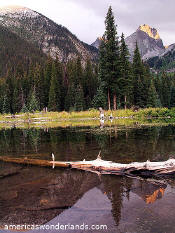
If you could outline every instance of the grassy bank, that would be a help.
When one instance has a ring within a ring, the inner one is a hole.
[[[0,117],[0,121],[7,121],[5,122],[12,121],[28,121],[32,120],[39,121],[50,121],[78,119],[95,119],[99,118],[99,111],[94,109],[88,111],[74,112],[44,112],[24,113],[20,113],[13,116],[8,114],[1,114]],[[175,118],[175,108],[170,109],[166,108],[149,108],[145,109],[141,109],[137,111],[134,111],[130,109],[124,110],[109,111],[105,111],[105,117],[108,119],[112,112],[113,117],[118,118],[122,118],[122,117],[139,119],[142,118],[160,118],[158,117],[164,118],[168,117]]]
[[[0,127],[3,128],[10,127],[14,126],[23,128],[30,127],[58,127],[81,126],[96,126],[100,125],[99,118],[99,111],[92,109],[93,110],[78,112],[48,112],[20,113],[13,116],[9,114],[0,114]],[[161,121],[161,119],[167,119],[171,120],[171,124],[175,122],[175,108],[170,109],[164,108],[149,108],[147,109],[141,109],[138,111],[133,111],[130,109],[125,110],[109,111],[105,111],[105,120],[104,125],[124,125],[126,126],[134,124],[139,121],[140,125],[150,119],[151,119],[157,122]],[[109,121],[109,116],[110,118],[111,112],[114,118],[113,122]]]

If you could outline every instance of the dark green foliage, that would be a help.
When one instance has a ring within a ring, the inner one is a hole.
[[[63,111],[65,108],[64,109],[65,100],[65,96],[67,92],[66,82],[64,78],[64,71],[65,65],[60,63],[58,59],[58,57],[55,62],[55,66],[56,72],[57,81],[59,88],[59,95],[58,93],[59,99],[59,111]]]
[[[49,102],[49,98],[50,84],[52,73],[52,60],[53,59],[49,58],[46,64],[44,75],[44,107],[47,107]]]
[[[147,106],[148,107],[161,107],[160,105],[160,101],[153,82],[152,80],[148,91]]]
[[[97,75],[94,73],[92,64],[90,60],[88,60],[85,67],[84,74],[83,87],[84,93],[85,105],[87,109],[91,107],[91,105],[93,98],[97,91]]]
[[[173,85],[171,89],[171,96],[170,107],[173,107],[174,109],[175,105],[175,86]]]
[[[76,109],[74,109],[75,99],[75,88],[73,84],[69,85],[66,97],[65,98],[65,110],[68,111],[72,111]]]
[[[163,75],[162,78],[162,100],[163,104],[162,102],[163,106],[170,108],[168,107],[170,107],[171,95],[171,82],[169,77],[165,75]]]
[[[27,110],[28,108],[29,112],[33,112],[39,110],[39,104],[36,96],[36,92],[34,88],[32,91],[31,89],[28,100],[28,105]]]
[[[57,75],[55,63],[53,61],[52,67],[50,87],[49,94],[49,100],[48,107],[49,111],[59,111],[60,109],[61,102],[60,99],[61,95],[60,97],[60,86],[59,79]]]
[[[132,74],[131,65],[129,61],[129,52],[126,44],[125,43],[124,34],[122,33],[120,51],[120,63],[121,67],[119,68],[121,69],[119,82],[120,92],[121,97],[124,102],[125,109],[128,107],[126,106],[131,106],[132,99],[131,97],[133,90]]]
[[[102,42],[100,48],[99,75],[100,78],[102,82],[105,82],[106,91],[108,98],[108,107],[110,110],[111,106],[111,97],[114,101],[114,109],[116,109],[116,100],[119,96],[119,85],[118,80],[120,75],[120,71],[119,50],[119,45],[116,28],[115,21],[111,7],[109,7],[105,22],[105,31]]]
[[[97,108],[102,107],[104,110],[107,106],[107,98],[105,94],[104,88],[104,84],[105,83],[101,82],[99,88],[97,90],[97,94],[95,95],[92,103],[93,107],[99,109]]]
[[[2,99],[2,113],[10,113],[10,106],[8,96],[5,94]]]
[[[29,111],[26,105],[27,104],[24,104],[21,110],[21,112],[25,113]]]
[[[14,90],[13,94],[12,105],[12,109],[13,113],[17,113],[20,112],[22,104],[20,101],[20,89],[17,88],[17,86]]]
[[[132,68],[133,66],[133,104],[138,107],[143,108],[147,106],[147,101],[148,95],[151,79],[151,75],[148,67],[144,65],[141,59],[141,58],[137,43],[136,44],[136,48],[134,54],[133,63]]]
[[[84,96],[83,89],[81,85],[78,85],[75,90],[75,102],[74,107],[75,111],[83,111],[84,109]]]

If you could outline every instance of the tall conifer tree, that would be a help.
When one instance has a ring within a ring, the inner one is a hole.
[[[137,43],[136,42],[136,47],[134,52],[133,63],[133,99],[134,105],[138,106],[139,107],[144,107],[143,96],[144,85],[143,84],[144,70],[144,66],[142,62],[141,57]]]
[[[55,64],[53,61],[52,68],[51,81],[49,93],[49,100],[48,107],[50,111],[59,111],[60,109],[60,86],[57,75],[56,74],[56,69]]]
[[[121,95],[124,99],[125,110],[127,107],[128,102],[129,104],[129,97],[130,97],[133,90],[132,82],[131,65],[129,61],[129,51],[127,46],[125,42],[124,34],[122,33],[121,39],[120,54],[121,73],[121,75],[119,81],[120,81],[119,83],[121,94]]]
[[[152,79],[151,82],[148,92],[147,105],[146,107],[160,107],[160,103],[157,92],[156,91],[153,81]]]
[[[108,10],[105,22],[105,31],[103,39],[102,47],[101,48],[103,56],[101,58],[103,61],[104,68],[100,71],[103,71],[102,75],[101,73],[102,81],[105,81],[107,91],[108,101],[108,108],[111,109],[111,99],[113,99],[113,103],[114,111],[117,107],[117,96],[119,95],[119,91],[118,80],[120,73],[119,50],[119,44],[118,40],[117,33],[114,16],[112,10],[111,5]]]

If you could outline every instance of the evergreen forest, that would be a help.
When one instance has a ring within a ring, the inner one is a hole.
[[[159,107],[166,107],[168,108],[175,107],[175,74],[162,72],[156,74],[151,72],[149,66],[142,61],[138,47],[136,42],[134,56],[131,63],[129,52],[125,42],[124,34],[119,38],[114,16],[111,7],[109,7],[105,21],[105,30],[99,50],[99,59],[97,63],[88,59],[85,63],[79,57],[66,63],[61,63],[58,59],[54,60],[50,57],[43,55],[41,51],[34,49],[27,44],[27,50],[24,41],[17,40],[20,42],[14,47],[14,41],[11,41],[12,36],[5,30],[7,40],[4,42],[0,36],[1,49],[0,54],[1,54],[0,93],[0,113],[11,113],[40,111],[47,108],[50,111],[81,111],[93,108],[116,109]],[[19,43],[23,46],[19,46]]]

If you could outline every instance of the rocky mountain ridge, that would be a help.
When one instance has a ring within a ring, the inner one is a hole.
[[[140,30],[146,33],[151,37],[154,39],[158,40],[161,39],[159,34],[157,30],[158,29],[152,28],[148,25],[144,24],[145,25],[140,25],[138,29],[139,30]]]
[[[37,12],[25,7],[15,6],[9,6],[7,7],[0,8],[0,24],[19,36],[23,39],[33,44],[42,50],[45,54],[49,55],[53,58],[57,58],[62,62],[66,62],[71,59],[78,57],[78,56],[84,61],[87,59],[96,60],[98,57],[98,50],[92,46],[89,45],[81,41],[66,28],[61,25],[57,24],[48,18]]]
[[[172,45],[165,47],[163,44],[163,42],[158,32],[155,28],[151,28],[149,25],[145,24],[141,25],[140,25],[136,31],[125,39],[127,45],[132,58],[134,53],[136,42],[138,43],[138,46],[143,60],[146,60],[153,57],[159,56],[161,57],[168,53],[173,47],[173,45]],[[99,36],[93,44],[92,42],[92,46],[99,48],[101,40],[101,39]]]
[[[125,40],[132,58],[134,53],[136,42],[137,42],[141,55],[142,59],[145,60],[155,56],[159,56],[161,54],[165,51],[165,46],[164,48],[163,42],[158,33],[156,29],[144,24],[145,25],[140,25],[138,29],[133,34],[126,38],[126,40]]]

